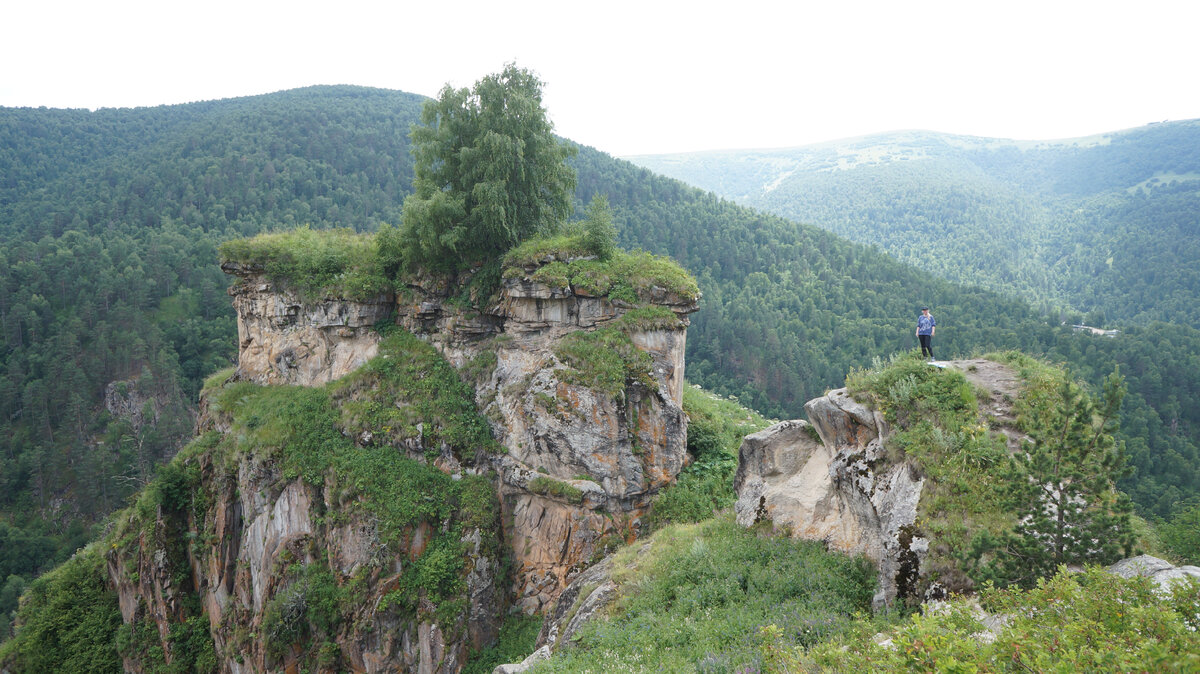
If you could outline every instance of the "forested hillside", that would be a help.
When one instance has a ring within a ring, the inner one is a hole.
[[[895,133],[792,149],[720,152],[634,158],[637,163],[749,205],[796,220],[817,225],[855,241],[878,245],[891,255],[953,281],[982,285],[1027,298],[1042,306],[1078,310],[1094,322],[1130,325],[1159,320],[1200,326],[1200,236],[1200,121],[1158,124],[1084,139],[1039,143],[976,138],[924,132]]]
[[[205,375],[230,363],[237,346],[234,320],[215,252],[218,242],[275,228],[343,226],[363,230],[398,221],[414,176],[407,132],[418,116],[421,98],[399,92],[351,87],[318,87],[249,98],[146,109],[88,111],[0,109],[0,580],[0,613],[8,615],[23,584],[87,540],[97,522],[152,476],[156,465],[190,435],[195,396]],[[688,340],[688,378],[775,416],[800,416],[804,401],[842,383],[847,372],[878,357],[913,347],[912,326],[918,305],[930,302],[939,321],[938,356],[1014,347],[1071,363],[1077,374],[1095,383],[1118,363],[1131,388],[1124,411],[1124,433],[1136,472],[1125,484],[1145,512],[1169,513],[1200,490],[1200,395],[1200,332],[1156,323],[1132,327],[1116,341],[1075,334],[1020,301],[944,280],[822,230],[759,213],[583,147],[577,157],[576,212],[597,192],[609,197],[624,246],[673,256],[697,276],[704,296]]]

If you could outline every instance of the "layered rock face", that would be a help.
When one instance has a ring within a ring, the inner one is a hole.
[[[353,619],[344,621],[330,647],[342,663],[359,672],[457,672],[472,648],[485,645],[495,638],[500,606],[495,580],[500,561],[481,552],[479,530],[463,532],[468,546],[467,611],[448,625],[427,618],[415,622],[392,612],[375,610],[394,586],[410,559],[420,554],[429,531],[414,531],[407,548],[392,552],[380,544],[372,522],[336,499],[336,494],[281,475],[271,463],[245,459],[232,475],[206,452],[195,458],[207,507],[184,514],[157,510],[150,527],[128,533],[130,543],[113,547],[108,556],[108,573],[117,592],[122,618],[138,640],[140,629],[153,629],[153,640],[141,637],[143,645],[164,647],[167,663],[175,660],[178,637],[171,631],[197,612],[187,604],[198,596],[222,671],[235,674],[297,670],[301,649],[280,634],[291,610],[303,617],[313,596],[308,590],[309,578],[289,573],[289,568],[326,568],[338,577],[355,579],[358,596]],[[146,647],[127,648],[125,671],[143,672]],[[317,514],[342,513],[328,521]]]
[[[316,385],[339,377],[374,355],[378,337],[370,328],[392,313],[397,323],[435,345],[452,364],[475,372],[477,402],[507,453],[491,458],[498,477],[507,536],[516,561],[514,594],[525,611],[540,611],[608,542],[632,539],[653,495],[674,480],[686,456],[686,417],[681,408],[687,316],[698,308],[694,298],[682,298],[654,289],[652,305],[670,309],[673,321],[642,328],[622,319],[631,307],[567,287],[556,288],[521,277],[506,279],[496,304],[477,312],[451,300],[451,286],[444,281],[415,282],[397,298],[362,303],[337,300],[306,301],[266,280],[256,270],[226,266],[241,279],[230,291],[238,314],[240,349],[238,376],[258,382]],[[562,356],[563,343],[574,334],[606,329],[616,331],[652,360],[649,376],[611,389],[580,379]]]
[[[498,304],[478,314],[446,304],[444,290],[436,286],[412,286],[408,301],[399,303],[398,322],[415,333],[427,337],[457,367],[494,355],[494,366],[477,380],[477,401],[508,453],[495,459],[507,530],[516,563],[515,597],[525,611],[541,611],[593,558],[606,541],[625,541],[637,535],[639,517],[645,512],[653,495],[674,480],[686,456],[686,418],[681,407],[687,315],[697,309],[694,300],[658,294],[657,304],[672,309],[678,321],[671,329],[627,330],[632,344],[652,357],[652,386],[628,382],[619,391],[607,391],[575,382],[563,373],[571,369],[558,353],[568,335],[615,325],[627,311],[609,300],[519,278],[506,280]]]
[[[376,355],[379,338],[373,327],[388,316],[393,306],[393,297],[385,294],[366,302],[336,299],[304,300],[294,291],[271,282],[259,269],[228,262],[221,266],[224,271],[241,279],[229,289],[237,315],[239,342],[239,374],[260,384],[320,385],[339,378],[362,365]]]
[[[874,601],[877,606],[914,593],[929,541],[912,533],[924,481],[911,463],[888,461],[882,448],[889,429],[881,414],[853,400],[843,388],[808,402],[805,407],[810,423],[802,420],[786,421],[746,437],[740,449],[739,465],[735,480],[737,522],[747,527],[765,519],[790,529],[796,537],[824,541],[831,548],[853,554],[864,554],[880,567],[880,584]]]

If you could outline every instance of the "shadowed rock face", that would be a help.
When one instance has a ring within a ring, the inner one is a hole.
[[[929,541],[911,533],[924,481],[909,462],[888,462],[882,448],[889,429],[881,414],[853,400],[843,388],[808,402],[805,408],[811,423],[801,420],[785,421],[743,439],[734,487],[738,496],[735,508],[738,523],[746,527],[765,520],[790,529],[795,537],[823,541],[832,549],[867,556],[880,567],[880,583],[874,604],[882,605],[914,592]]]
[[[526,278],[507,279],[495,304],[480,312],[450,302],[452,285],[433,278],[415,282],[397,297],[380,297],[364,303],[333,299],[305,301],[289,289],[270,282],[258,270],[227,264],[224,270],[241,278],[230,290],[238,314],[239,340],[238,377],[262,383],[319,385],[342,376],[376,355],[379,337],[372,327],[387,316],[435,346],[457,368],[475,362],[483,355],[494,355],[494,365],[476,375],[476,401],[507,453],[487,460],[496,472],[505,525],[515,562],[515,593],[519,605],[528,612],[541,610],[588,564],[607,541],[633,539],[652,497],[676,478],[686,455],[686,417],[681,408],[687,316],[698,308],[695,300],[654,289],[653,302],[672,310],[679,322],[672,329],[626,330],[634,346],[650,355],[653,363],[649,381],[629,381],[617,392],[594,389],[563,375],[569,368],[556,353],[563,337],[612,325],[626,313],[628,306],[567,288],[553,288]]]

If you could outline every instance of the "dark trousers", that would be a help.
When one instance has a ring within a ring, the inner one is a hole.
[[[932,339],[932,335],[925,335],[923,334],[918,336],[921,347],[922,357],[926,356],[931,359],[933,359]]]

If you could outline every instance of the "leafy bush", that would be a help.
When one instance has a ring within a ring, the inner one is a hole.
[[[1168,521],[1159,526],[1159,532],[1164,546],[1169,552],[1173,556],[1187,564],[1200,564],[1200,503],[1196,503],[1190,507],[1181,511]]]
[[[583,235],[585,246],[602,262],[610,259],[616,250],[616,228],[612,220],[612,214],[607,197],[597,194],[592,199],[588,206]]]
[[[68,561],[33,581],[18,612],[19,627],[12,639],[0,645],[0,667],[13,672],[59,672],[66,673],[119,672],[123,671],[114,636],[122,623],[116,593],[108,588],[104,560],[98,548],[93,545],[78,553]]]
[[[968,604],[961,601],[911,617],[891,634],[891,646],[879,646],[873,637],[880,625],[864,620],[838,638],[806,651],[767,644],[781,670],[834,672],[855,671],[1042,672],[1158,671],[1175,672],[1197,671],[1200,665],[1200,582],[1178,584],[1167,594],[1158,592],[1154,583],[1144,578],[1122,579],[1094,566],[1082,574],[1060,569],[1052,579],[1039,581],[1032,590],[985,588],[980,600],[985,609],[1003,615],[1004,625],[994,640],[979,637],[986,630]]]
[[[334,399],[340,403],[342,428],[355,435],[367,430],[381,437],[397,441],[417,434],[416,424],[423,421],[424,445],[434,447],[444,441],[461,460],[472,461],[477,455],[498,451],[499,447],[492,436],[489,424],[476,409],[473,387],[463,382],[455,370],[434,347],[405,330],[392,330],[380,343],[378,356],[357,370],[330,386]],[[494,354],[491,359],[485,358],[477,365],[482,368],[495,363]]]
[[[486,648],[474,651],[462,669],[462,674],[490,674],[499,665],[521,661],[532,652],[544,621],[543,616],[528,616],[518,613],[507,617],[501,625],[496,643]]]
[[[867,561],[825,552],[821,544],[742,528],[726,516],[698,524],[668,526],[648,539],[616,552],[613,577],[619,596],[610,615],[587,624],[572,641],[571,647],[530,671],[539,672],[662,671],[753,671],[762,663],[755,636],[761,626],[773,623],[783,626],[786,644],[807,645],[837,635],[849,624],[851,615],[868,607],[876,578]]]
[[[596,259],[584,234],[571,235],[567,234],[548,238],[532,239],[511,250],[503,259],[504,278],[517,278],[530,274],[536,279],[557,287],[572,286],[594,296],[606,296],[633,304],[648,301],[653,290],[657,288],[685,299],[698,299],[700,294],[695,278],[670,258],[652,255],[643,251],[626,252],[614,250],[608,259]]]
[[[399,263],[389,257],[397,254],[387,232],[381,240],[346,229],[313,230],[307,227],[287,231],[261,234],[252,238],[231,240],[221,244],[219,251],[222,262],[234,262],[259,267],[271,278],[295,288],[306,298],[319,299],[327,295],[360,300],[370,299],[394,290],[394,270],[399,269]]]
[[[339,626],[342,605],[347,599],[345,588],[339,587],[332,572],[322,564],[315,563],[302,566],[298,565],[289,570],[292,580],[272,597],[263,608],[262,633],[271,657],[277,658],[287,651],[290,646],[303,640],[312,640],[318,643],[336,636]]]
[[[681,523],[700,522],[734,503],[733,479],[737,467],[739,447],[744,436],[767,427],[771,422],[734,400],[725,399],[690,385],[684,387],[683,408],[689,419],[687,447],[693,461],[681,471],[675,483],[665,489],[656,497],[650,517],[650,524],[656,527],[668,522]]]
[[[544,476],[538,475],[528,482],[528,489],[535,494],[550,496],[564,499],[571,503],[577,505],[583,503],[583,491],[565,482]]]
[[[649,354],[637,348],[626,333],[616,328],[608,327],[589,332],[579,331],[568,334],[555,346],[555,354],[571,368],[557,371],[561,380],[614,395],[623,391],[627,382],[636,382],[654,390],[657,385],[651,374],[653,363]]]

